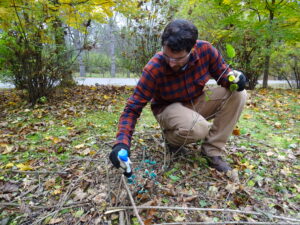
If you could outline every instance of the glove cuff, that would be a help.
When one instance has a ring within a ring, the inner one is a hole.
[[[128,178],[132,176],[132,172],[128,173],[126,172],[122,173]]]
[[[124,149],[128,151],[128,155],[130,158],[130,151],[129,146],[125,145],[127,144],[122,143],[118,143],[114,145],[113,148],[114,151],[118,151],[122,149]]]

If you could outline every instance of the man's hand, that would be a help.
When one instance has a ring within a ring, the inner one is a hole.
[[[112,163],[116,168],[120,168],[120,162],[118,158],[118,152],[122,149],[123,149],[127,150],[128,154],[128,157],[130,157],[130,151],[128,146],[124,144],[120,143],[118,144],[117,144],[112,148],[112,152],[110,153],[109,158]]]
[[[229,82],[231,83],[230,88],[231,91],[235,91],[233,90],[239,91],[243,91],[245,88],[246,82],[247,80],[245,76],[242,72],[237,70],[232,70],[234,71],[229,72],[228,77]]]

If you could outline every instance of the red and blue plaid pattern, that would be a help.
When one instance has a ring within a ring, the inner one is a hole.
[[[227,75],[230,70],[220,54],[209,42],[203,41],[197,41],[197,42],[192,50],[190,57],[185,69],[178,72],[173,72],[165,60],[162,52],[158,52],[147,64],[144,68],[142,75],[135,89],[133,94],[127,101],[124,111],[121,115],[119,122],[116,144],[121,143],[125,144],[130,147],[131,139],[135,126],[136,122],[139,117],[144,106],[151,100],[151,107],[154,114],[160,113],[168,105],[175,102],[186,102],[203,94],[203,89],[205,85],[211,77],[218,81],[218,85],[229,88],[229,83],[227,79]]]

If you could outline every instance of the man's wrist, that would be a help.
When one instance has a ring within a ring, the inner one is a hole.
[[[112,151],[121,151],[119,150],[123,149],[127,150],[128,154],[129,157],[130,155],[130,150],[129,146],[123,143],[118,143],[114,145],[112,149],[114,150]]]

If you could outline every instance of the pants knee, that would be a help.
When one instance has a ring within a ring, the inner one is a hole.
[[[210,123],[205,120],[201,121],[196,122],[192,128],[181,127],[177,129],[172,132],[169,131],[169,134],[166,135],[166,138],[170,140],[169,141],[171,144],[178,145],[193,143],[199,140],[203,140],[208,134],[211,126],[211,123]]]
[[[242,104],[245,104],[247,99],[247,92],[248,91],[244,90],[239,92],[234,92],[234,96],[237,100],[238,101]]]
[[[203,140],[208,134],[212,124],[206,121],[206,120],[204,121],[203,121],[196,123],[192,130],[192,135],[196,141],[201,140]]]

